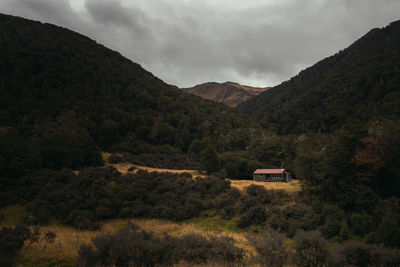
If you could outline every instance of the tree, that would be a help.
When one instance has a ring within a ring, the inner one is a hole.
[[[212,145],[209,144],[204,151],[201,152],[201,169],[206,170],[208,174],[218,171],[221,167],[221,163],[217,153],[215,149]]]

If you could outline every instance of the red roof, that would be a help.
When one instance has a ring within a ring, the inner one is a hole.
[[[255,170],[253,174],[281,174],[285,172],[285,169],[259,169]]]

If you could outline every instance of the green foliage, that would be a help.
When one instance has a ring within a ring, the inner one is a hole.
[[[208,174],[219,171],[221,168],[221,163],[218,155],[215,149],[212,145],[208,145],[201,153],[201,158],[200,165],[202,170],[205,170]]]
[[[37,155],[30,144],[24,140],[22,136],[15,129],[11,127],[0,127],[0,172],[3,179],[7,178],[14,179],[24,175],[30,170],[37,169],[40,165],[40,158],[38,159]],[[2,187],[6,185],[3,183]]]
[[[261,163],[255,160],[249,160],[249,155],[245,155],[244,153],[236,152],[227,152],[222,155],[222,164],[226,174],[230,179],[252,179],[252,175],[255,169],[259,168],[263,165]]]
[[[185,220],[197,216],[203,211],[213,206],[213,200],[223,195],[233,201],[229,205],[234,205],[236,199],[233,200],[229,182],[223,178],[216,176],[194,179],[189,174],[151,173],[140,170],[135,173],[123,176],[112,167],[106,168],[95,168],[81,169],[78,174],[68,170],[56,171],[42,171],[22,179],[25,183],[20,188],[20,198],[32,202],[33,213],[40,224],[44,224],[52,217],[56,218],[63,223],[82,229],[96,229],[100,226],[96,223],[101,220],[120,217],[124,218],[137,216],[151,218],[160,218],[174,220]]]
[[[362,236],[369,232],[373,231],[373,220],[371,216],[365,212],[360,212],[362,213],[352,213],[350,218],[350,222],[353,230],[355,234]]]
[[[0,188],[4,193],[0,194],[0,206],[16,203],[16,197],[12,192],[17,188],[19,177],[20,177],[32,171],[39,169],[41,164],[39,153],[33,149],[30,143],[23,139],[23,138],[14,128],[8,127],[0,127]]]

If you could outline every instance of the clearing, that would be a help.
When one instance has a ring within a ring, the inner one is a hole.
[[[127,174],[129,169],[132,167],[138,168],[129,173],[134,173],[140,169],[145,170],[149,172],[164,172],[181,174],[182,173],[188,173],[195,177],[207,177],[206,172],[201,172],[197,170],[184,170],[168,169],[164,169],[142,166],[133,164],[128,162],[110,163],[108,159],[112,153],[102,152],[103,159],[106,163],[104,164],[107,166],[112,166],[116,168],[120,172],[123,174]],[[284,182],[264,182],[249,180],[234,180],[227,178],[231,182],[231,186],[236,188],[242,191],[247,187],[251,185],[260,185],[269,190],[284,190],[289,193],[301,191],[301,183],[297,180],[292,180],[288,183]]]

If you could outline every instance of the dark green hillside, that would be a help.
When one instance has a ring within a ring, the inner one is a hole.
[[[261,137],[250,148],[260,162],[280,163],[293,170],[297,178],[302,180],[303,193],[307,196],[308,202],[316,212],[323,215],[322,225],[318,227],[324,237],[342,242],[350,237],[350,233],[358,236],[368,243],[380,243],[386,246],[400,247],[400,218],[398,214],[400,187],[400,143],[399,139],[400,103],[400,20],[382,29],[374,29],[349,47],[303,71],[288,81],[241,104],[239,108],[262,123],[265,128],[278,134],[277,141],[273,142]]]
[[[281,134],[312,132],[323,132],[328,133],[337,129],[351,118],[355,118],[364,123],[375,121],[385,118],[391,120],[400,118],[400,20],[382,29],[374,29],[346,49],[321,61],[289,80],[241,104],[239,109],[255,117],[262,122],[264,126]]]
[[[193,141],[207,138],[215,142],[235,128],[248,127],[248,120],[233,109],[184,93],[176,87],[168,85],[145,70],[139,65],[86,37],[66,29],[52,25],[0,14],[0,125],[12,127],[40,154],[41,166],[56,169],[64,167],[77,168],[84,166],[101,164],[98,150],[119,151],[126,151],[137,154],[145,152],[159,153],[185,153]]]

